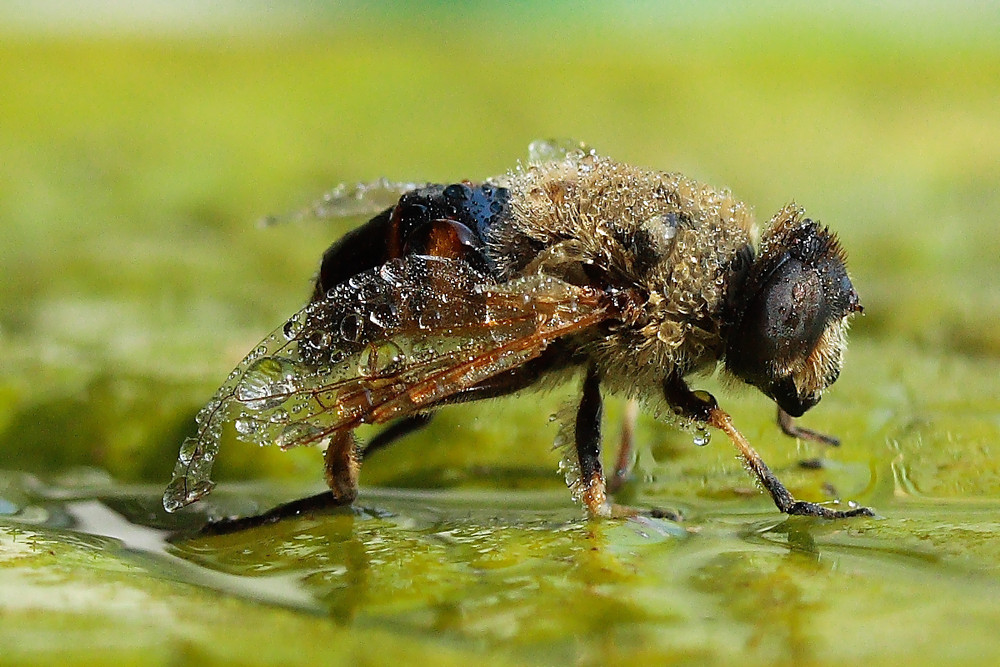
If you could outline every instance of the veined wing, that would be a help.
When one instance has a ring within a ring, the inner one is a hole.
[[[164,495],[164,506],[171,512],[206,495],[214,485],[209,479],[224,424],[232,418],[240,439],[262,445],[274,443],[283,448],[327,442],[336,432],[366,423],[380,423],[428,409],[455,393],[535,358],[555,339],[597,324],[612,315],[612,308],[599,290],[571,285],[551,277],[534,275],[498,284],[460,260],[427,256],[407,256],[356,276],[329,291],[325,297],[309,304],[263,341],[244,359],[197,417],[198,433],[183,443],[170,485]]]
[[[287,222],[311,219],[320,220],[372,216],[396,204],[403,194],[428,185],[424,183],[396,182],[383,178],[371,182],[339,184],[303,210],[281,216],[267,216],[260,221],[262,226],[270,226]]]

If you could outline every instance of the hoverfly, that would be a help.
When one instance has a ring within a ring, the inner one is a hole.
[[[791,204],[776,213],[759,240],[748,207],[725,190],[714,189],[678,174],[647,170],[616,162],[582,146],[565,149],[545,142],[532,144],[536,159],[500,177],[478,183],[394,184],[387,181],[336,190],[313,208],[312,216],[326,217],[363,212],[372,202],[385,204],[368,222],[343,237],[325,251],[310,302],[251,351],[197,416],[197,434],[184,441],[163,505],[172,512],[206,495],[213,487],[210,477],[224,423],[231,420],[242,440],[286,449],[306,445],[323,446],[326,478],[334,503],[348,504],[356,498],[360,465],[364,455],[426,424],[434,410],[444,405],[504,396],[534,387],[542,377],[576,371],[582,378],[581,400],[559,434],[568,444],[568,482],[573,494],[592,516],[629,515],[635,511],[611,503],[601,461],[602,388],[657,410],[665,408],[689,425],[718,428],[730,438],[748,467],[782,512],[834,518],[873,514],[867,507],[839,510],[793,498],[709,393],[690,389],[685,377],[721,364],[723,372],[758,388],[778,404],[779,422],[787,434],[835,442],[792,421],[816,403],[841,370],[849,318],[862,309],[845,267],[845,256],[835,236]],[[361,424],[389,425],[363,448],[352,433]]]

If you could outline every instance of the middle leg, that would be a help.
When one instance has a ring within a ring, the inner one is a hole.
[[[589,367],[583,385],[583,394],[576,415],[574,427],[574,442],[578,465],[578,478],[573,486],[574,496],[578,497],[592,516],[610,517],[612,512],[607,499],[607,490],[600,457],[601,451],[601,424],[603,413],[603,401],[600,391],[600,376],[594,367]]]

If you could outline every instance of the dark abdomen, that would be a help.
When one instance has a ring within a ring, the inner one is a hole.
[[[490,227],[509,215],[509,190],[490,184],[472,186],[465,183],[447,185],[432,185],[405,193],[396,205],[379,214],[363,225],[353,230],[331,245],[324,253],[312,300],[321,299],[329,289],[364,271],[377,267],[391,259],[409,254],[425,254],[462,258],[479,270],[491,275],[494,268],[487,251],[486,240]]]

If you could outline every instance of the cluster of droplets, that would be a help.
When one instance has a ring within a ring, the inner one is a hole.
[[[698,424],[693,429],[693,436],[692,440],[694,445],[700,447],[708,446],[711,440],[711,432],[703,425]]]
[[[255,360],[245,370],[234,392],[235,399],[256,411],[268,410],[282,404],[299,387],[298,378],[301,369],[299,364],[290,359],[276,356],[266,356]]]
[[[576,449],[576,410],[574,405],[568,403],[556,413],[550,416],[549,421],[558,421],[559,429],[553,442],[552,448],[560,452],[560,458],[558,466],[559,473],[563,475],[566,485],[570,489],[574,502],[582,503],[585,487],[581,477],[578,455]]]
[[[211,454],[201,451],[198,437],[188,437],[182,443],[171,481],[164,492],[163,505],[168,512],[173,512],[188,504],[197,500],[210,492],[214,484],[209,478],[212,465],[214,461],[214,451]]]
[[[252,350],[198,415],[198,435],[184,442],[163,504],[172,510],[198,499],[211,489],[210,473],[227,419],[232,418],[237,436],[244,441],[287,448],[302,444],[324,444],[334,431],[368,421],[382,422],[427,405],[506,370],[517,367],[539,353],[564,325],[591,312],[597,305],[593,293],[538,274],[497,285],[462,262],[432,257],[410,256],[356,276],[302,309]],[[439,294],[427,288],[435,284],[446,287]],[[449,291],[464,298],[450,300]],[[520,344],[532,336],[533,346]]]

